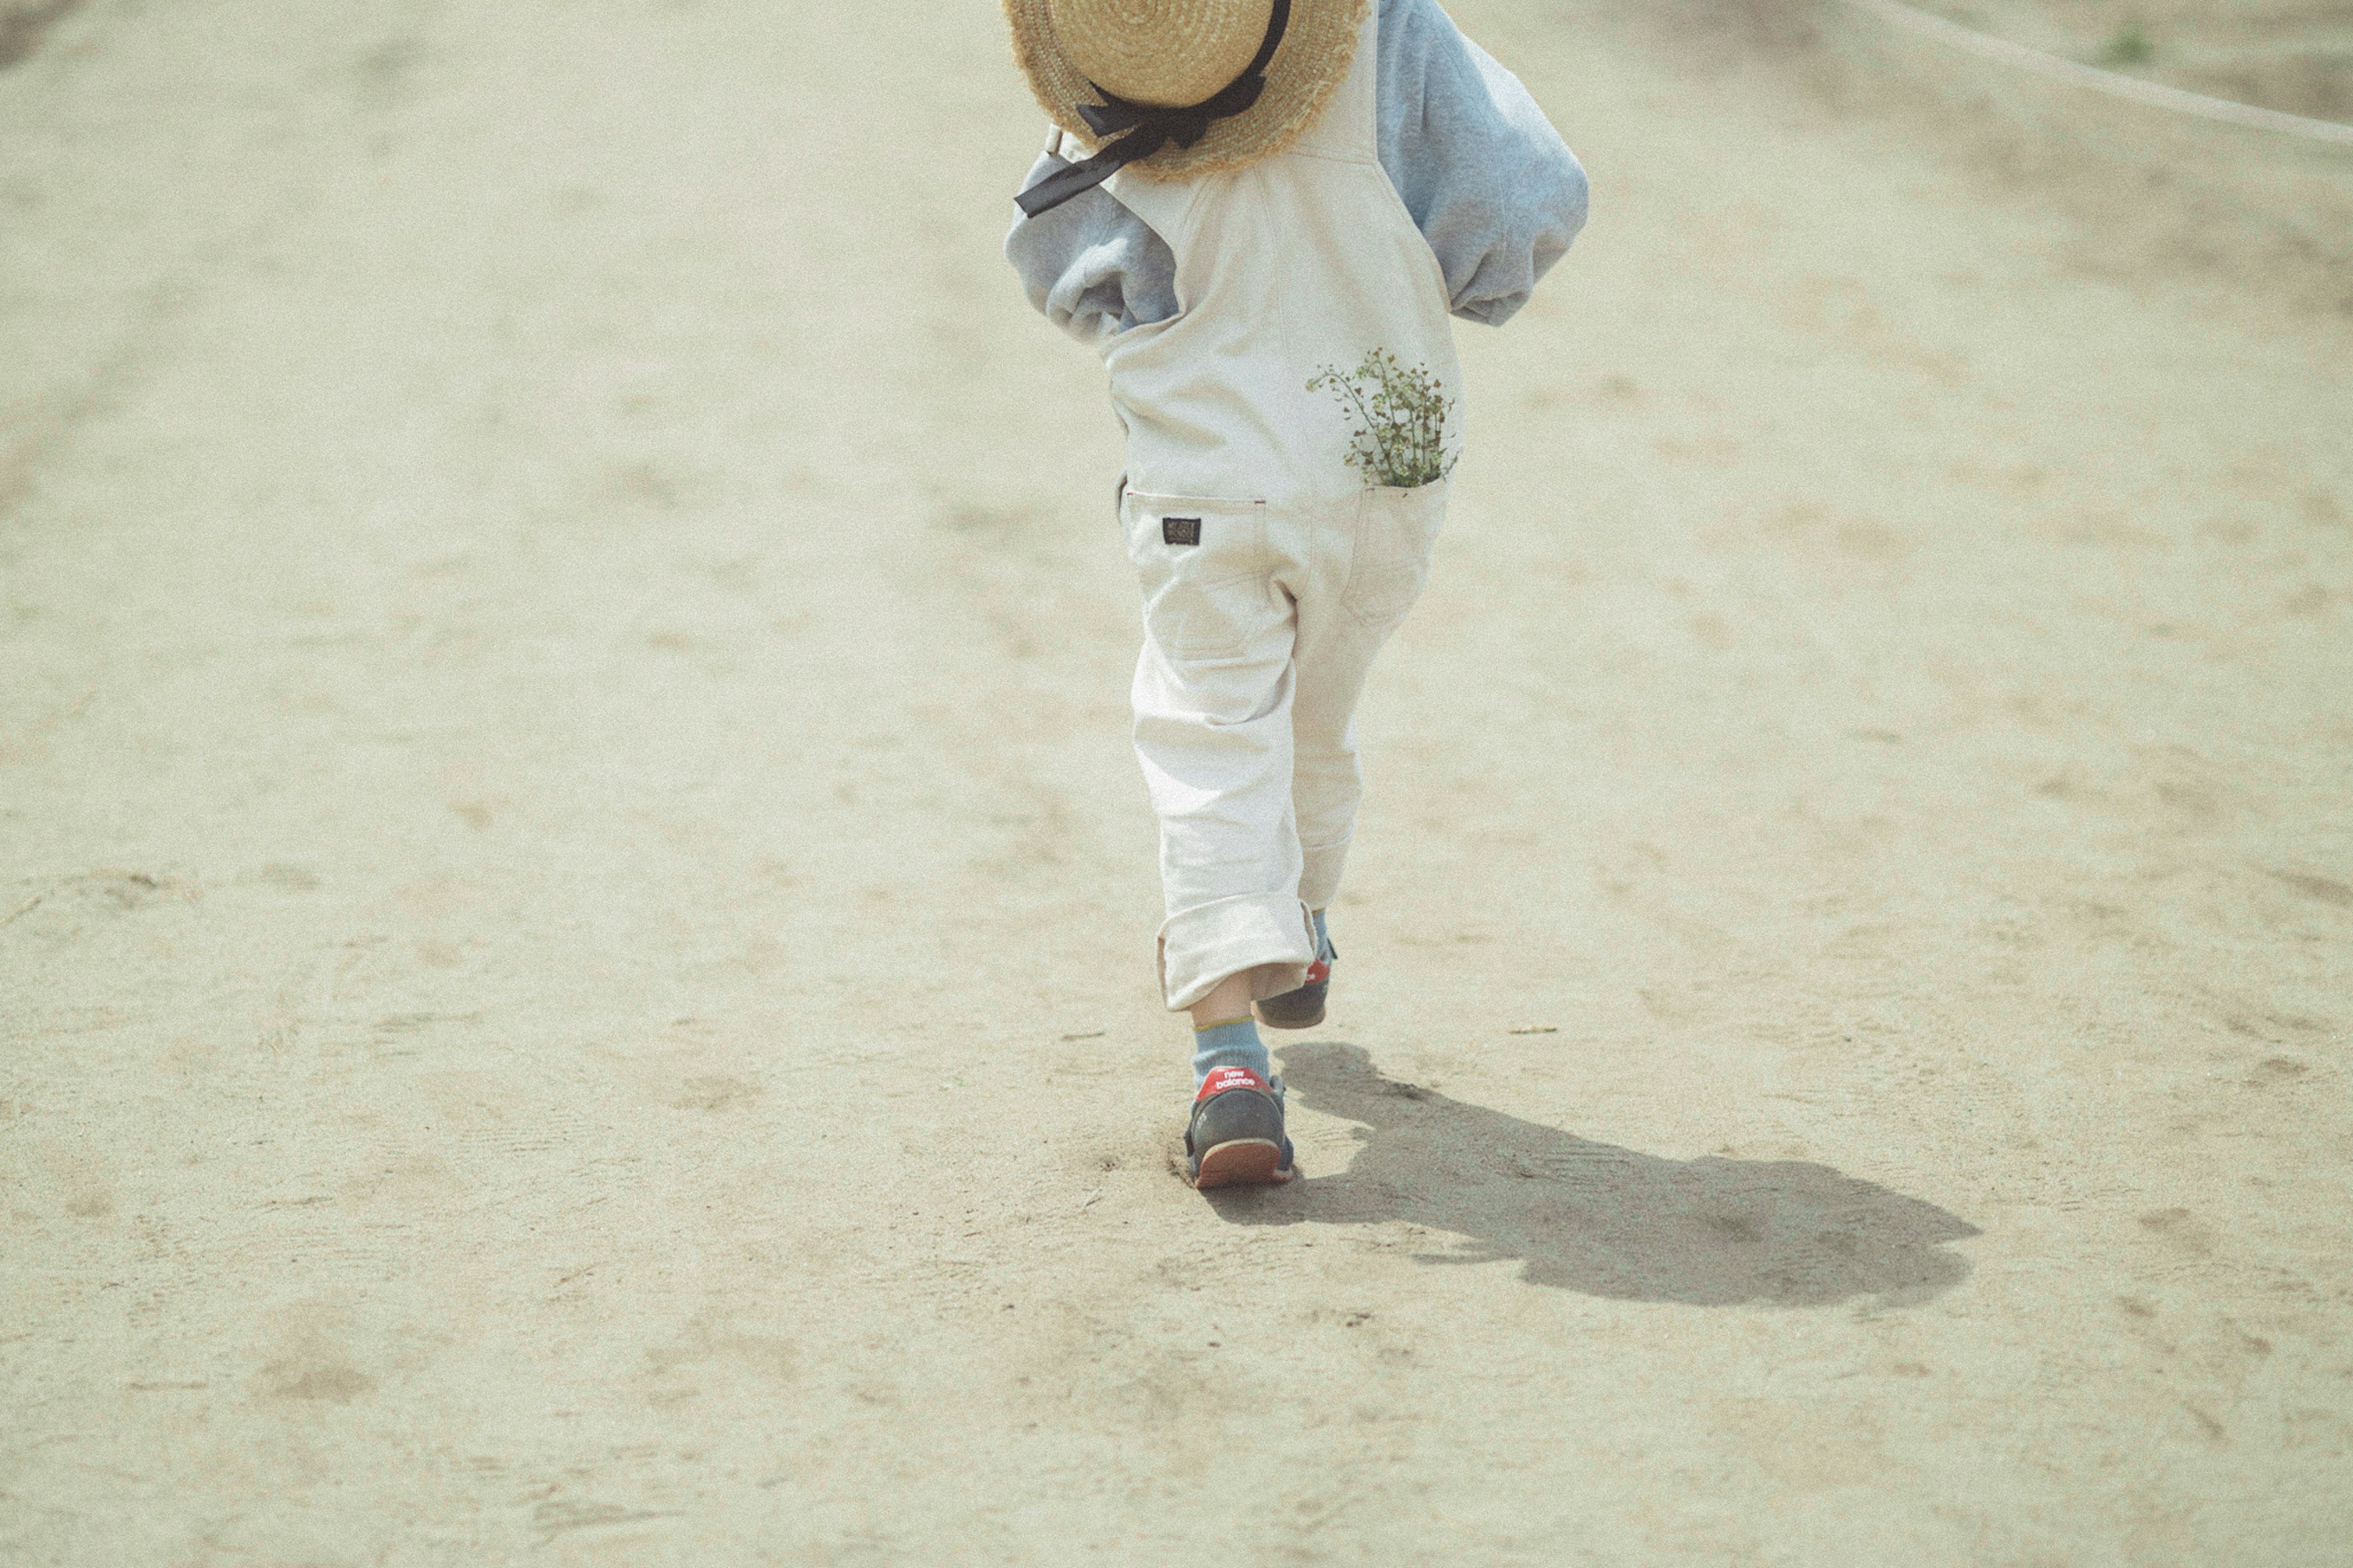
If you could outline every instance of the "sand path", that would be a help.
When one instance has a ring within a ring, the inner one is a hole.
[[[1092,362],[1027,314],[995,249],[1036,131],[985,5],[93,0],[0,80],[0,1563],[210,1564],[1224,1562],[2316,1563],[2353,1532],[2353,1207],[2345,1048],[2353,1022],[2353,339],[2320,256],[2293,298],[2152,218],[2114,247],[2078,192],[1917,107],[1859,36],[1620,26],[1611,6],[1463,0],[1459,15],[1527,77],[1593,169],[1595,226],[1517,324],[1465,337],[1474,432],[1431,593],[1379,670],[1365,717],[1374,788],[1337,930],[1345,958],[1332,1024],[1288,1051],[1305,1183],[1210,1204],[1170,1177],[1184,1038],[1151,995],[1152,829],[1123,731],[1134,607],[1104,502],[1118,454]],[[2262,194],[2353,174],[2232,141],[2198,179]]]

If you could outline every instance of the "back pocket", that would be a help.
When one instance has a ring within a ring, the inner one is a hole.
[[[1131,491],[1123,498],[1123,524],[1130,558],[1139,575],[1146,629],[1155,644],[1170,656],[1187,658],[1232,658],[1240,655],[1271,617],[1264,505],[1258,501],[1166,496]]]
[[[1345,608],[1368,626],[1386,627],[1400,621],[1417,601],[1426,585],[1431,552],[1443,517],[1447,482],[1443,479],[1417,488],[1376,487],[1362,493],[1357,514],[1357,528],[1347,584],[1341,599]]]

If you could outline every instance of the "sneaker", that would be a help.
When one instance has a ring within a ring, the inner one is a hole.
[[[1307,971],[1305,984],[1292,991],[1253,1004],[1258,1021],[1266,1026],[1281,1029],[1301,1029],[1317,1026],[1324,1021],[1332,963],[1338,954],[1327,939]]]
[[[1282,1184],[1293,1178],[1293,1152],[1284,1131],[1283,1085],[1279,1076],[1271,1082],[1247,1068],[1223,1068],[1211,1071],[1198,1092],[1185,1141],[1194,1186],[1202,1190],[1234,1185]]]

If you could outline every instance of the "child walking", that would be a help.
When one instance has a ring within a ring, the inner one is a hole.
[[[1450,315],[1498,325],[1514,313],[1584,224],[1585,174],[1517,79],[1462,36],[1433,0],[1004,0],[1018,61],[1055,129],[1025,188],[1007,249],[1033,305],[1102,353],[1127,442],[1118,513],[1143,592],[1145,642],[1132,686],[1135,744],[1159,822],[1166,916],[1157,939],[1165,1005],[1192,1016],[1195,1095],[1185,1146],[1198,1187],[1286,1182],[1294,1171],[1280,1082],[1258,1030],[1319,1025],[1336,956],[1326,914],[1340,884],[1361,789],[1352,716],[1374,656],[1421,594],[1460,441],[1458,374]]]

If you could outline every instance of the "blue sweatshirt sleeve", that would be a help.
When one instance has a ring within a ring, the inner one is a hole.
[[[1380,17],[1378,152],[1382,164],[1440,264],[1454,315],[1499,326],[1525,304],[1536,283],[1567,249],[1587,220],[1588,194],[1586,173],[1520,81],[1461,33],[1435,0],[1383,0]]]
[[[1173,317],[1176,312],[1174,254],[1159,235],[1100,185],[1033,219],[1017,219],[1006,241],[1006,253],[1018,274],[1030,303],[1057,325],[1090,346],[1127,328]],[[1023,188],[1068,163],[1054,151],[1040,154]]]

